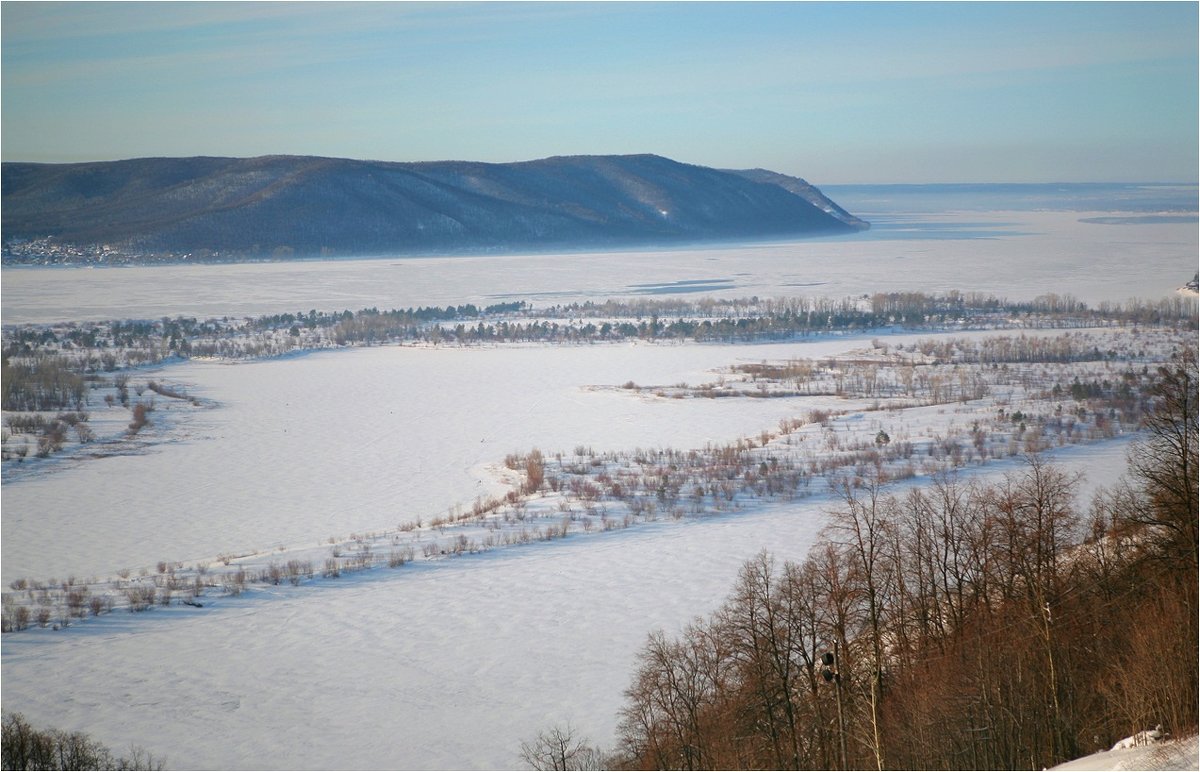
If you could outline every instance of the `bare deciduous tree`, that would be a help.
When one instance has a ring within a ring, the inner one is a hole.
[[[521,757],[532,769],[565,772],[572,770],[597,770],[603,768],[602,757],[599,750],[588,745],[587,737],[581,737],[576,729],[569,722],[564,726],[555,726],[546,731],[539,732],[535,739],[521,742]]]

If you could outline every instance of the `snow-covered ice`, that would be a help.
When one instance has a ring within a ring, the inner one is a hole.
[[[114,748],[136,743],[167,756],[170,766],[197,769],[353,767],[367,769],[491,769],[519,767],[519,740],[568,719],[596,743],[610,745],[637,651],[654,628],[676,633],[692,618],[714,611],[729,591],[741,564],[765,547],[782,559],[801,559],[822,524],[823,500],[815,498],[700,520],[649,524],[638,528],[513,548],[442,562],[269,589],[270,600],[256,593],[204,608],[108,615],[63,632],[35,631],[3,637],[4,701],[36,722],[86,729]],[[1062,463],[1086,472],[1093,484],[1112,480],[1123,466],[1123,443],[1068,448]]]
[[[822,523],[823,498],[757,503],[743,511],[582,536],[290,586],[265,587],[191,608],[105,615],[63,631],[35,630],[2,638],[4,705],[38,724],[84,730],[116,750],[135,743],[183,768],[508,768],[518,765],[519,742],[552,724],[570,721],[597,744],[610,744],[636,652],[653,628],[677,629],[720,605],[743,561],[767,547],[781,559],[801,559]],[[5,480],[1,578],[87,576],[246,551],[301,545],[432,517],[502,487],[496,469],[509,452],[691,447],[737,440],[796,414],[801,403],[791,399],[654,399],[600,386],[712,382],[714,370],[736,363],[834,355],[879,334],[770,345],[618,345],[449,349],[391,347],[325,352],[233,365],[198,361],[167,366],[146,374],[183,387],[216,407],[152,414],[157,439],[138,454],[64,458]],[[436,258],[81,270],[3,269],[4,324],[78,319],[213,316],[529,300],[539,304],[672,294],[689,285],[723,297],[840,296],[894,290],[989,292],[1016,299],[1054,291],[1094,301],[1166,296],[1195,271],[1195,224],[1097,225],[1080,212],[1032,211],[957,214],[1001,234],[987,239],[853,238],[710,249],[492,258]],[[1088,488],[1112,482],[1123,469],[1126,441],[1059,449],[1054,457],[1087,474]],[[1014,467],[1012,460],[983,466],[978,473],[999,474]]]
[[[319,541],[440,516],[458,503],[468,507],[476,496],[503,490],[488,469],[516,451],[568,452],[580,444],[604,451],[640,447],[701,448],[706,442],[723,443],[774,425],[796,412],[796,400],[649,400],[588,386],[635,382],[670,384],[713,380],[710,370],[739,360],[835,351],[850,345],[844,340],[821,344],[732,347],[621,345],[444,349],[389,347],[327,352],[237,365],[193,362],[164,368],[153,376],[185,386],[189,392],[219,402],[219,408],[191,413],[174,433],[179,439],[150,448],[147,453],[86,460],[4,487],[3,579],[106,575],[155,565],[160,560],[189,562],[232,553]]]
[[[797,397],[765,399],[653,399],[610,387],[626,383],[694,386],[717,380],[717,370],[739,363],[824,357],[867,346],[877,333],[802,342],[748,345],[671,345],[517,346],[465,348],[382,347],[332,351],[240,364],[191,362],[158,368],[144,376],[175,384],[216,407],[181,409],[162,399],[145,434],[160,438],[138,453],[64,459],[13,473],[5,485],[1,580],[106,577],[127,569],[135,574],[162,561],[185,563],[345,538],[354,533],[382,531],[420,520],[426,523],[458,506],[469,509],[476,498],[506,492],[496,472],[506,455],[536,449],[551,454],[586,446],[599,452],[646,448],[693,449],[736,441],[838,400]],[[944,406],[911,409],[889,426],[930,436],[965,420]],[[912,333],[884,336],[894,346],[932,337]],[[1008,335],[1002,331],[979,331],[973,337]],[[1030,335],[1057,335],[1047,329]]]
[[[823,295],[835,298],[864,293],[913,290],[983,292],[1025,301],[1043,293],[1072,294],[1091,303],[1168,295],[1195,273],[1197,240],[1195,223],[1108,226],[1081,222],[1094,212],[973,212],[939,216],[938,220],[988,224],[1002,236],[971,239],[922,238],[918,222],[912,235],[893,231],[859,236],[737,246],[619,252],[475,257],[445,257],[80,269],[4,268],[2,315],[4,324],[119,318],[209,317],[407,307],[524,300],[544,304],[626,297],[674,295],[693,281],[692,290],[716,297],[782,297]]]

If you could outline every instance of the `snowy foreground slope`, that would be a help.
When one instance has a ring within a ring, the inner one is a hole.
[[[1111,750],[1100,752],[1058,765],[1051,769],[1067,772],[1102,772],[1108,770],[1200,770],[1200,738],[1193,736],[1180,740],[1115,748]]]

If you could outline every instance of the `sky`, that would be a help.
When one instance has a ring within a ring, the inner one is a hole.
[[[649,153],[716,168],[766,168],[822,183],[1197,181],[1200,6],[1197,2],[1011,3],[683,3],[100,2],[43,3],[0,2],[0,156],[6,161],[68,162],[158,156],[298,154],[395,161],[456,160],[511,162],[560,155]]]

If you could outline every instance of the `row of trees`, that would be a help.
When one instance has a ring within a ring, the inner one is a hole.
[[[1072,319],[1085,325],[1099,321],[1118,321],[1143,324],[1160,324],[1192,318],[1196,313],[1196,299],[1181,294],[1157,299],[1131,299],[1123,302],[1103,301],[1094,308],[1068,294],[1047,293],[1028,301],[1015,301],[989,294],[951,290],[943,293],[928,293],[917,291],[877,293],[855,297],[833,298],[817,296],[774,298],[755,297],[727,299],[706,297],[695,300],[656,298],[593,301],[549,307],[542,315],[549,317],[586,318],[689,316],[705,318],[762,316],[788,318],[816,316],[822,319],[861,312],[885,323],[921,324],[940,319],[957,319],[1001,313],[1029,316],[1059,317],[1061,322]]]
[[[842,298],[719,299],[705,298],[694,301],[644,299],[581,303],[535,310],[522,301],[494,304],[482,308],[472,305],[330,312],[316,311],[267,315],[251,319],[208,319],[183,318],[76,325],[14,327],[4,330],[4,357],[26,356],[45,351],[91,351],[98,354],[88,365],[109,370],[123,363],[113,352],[120,349],[130,364],[158,361],[173,354],[189,355],[207,350],[232,337],[282,333],[290,348],[395,341],[471,342],[518,340],[603,340],[635,337],[701,340],[733,340],[782,337],[820,331],[866,329],[897,324],[920,326],[954,323],[1006,323],[1015,316],[1034,326],[1084,326],[1126,323],[1196,327],[1197,300],[1181,296],[1152,301],[1105,303],[1094,310],[1068,296],[1045,296],[1030,302],[1013,302],[987,294],[951,292],[936,294],[913,292]]]
[[[945,474],[927,488],[889,496],[874,479],[840,479],[841,503],[807,560],[780,566],[765,552],[744,566],[727,602],[708,619],[695,621],[678,638],[653,633],[643,649],[622,711],[618,747],[600,763],[611,767],[704,769],[1041,768],[1110,746],[1117,739],[1160,723],[1178,735],[1196,730],[1198,705],[1197,634],[1197,383],[1195,351],[1190,349],[1175,366],[1160,368],[1148,437],[1131,451],[1128,480],[1099,495],[1086,515],[1073,505],[1078,480],[1038,457],[997,484],[967,483]],[[527,762],[550,758],[557,769],[597,763],[595,750],[552,731],[523,746]],[[543,755],[547,737],[574,754]]]

